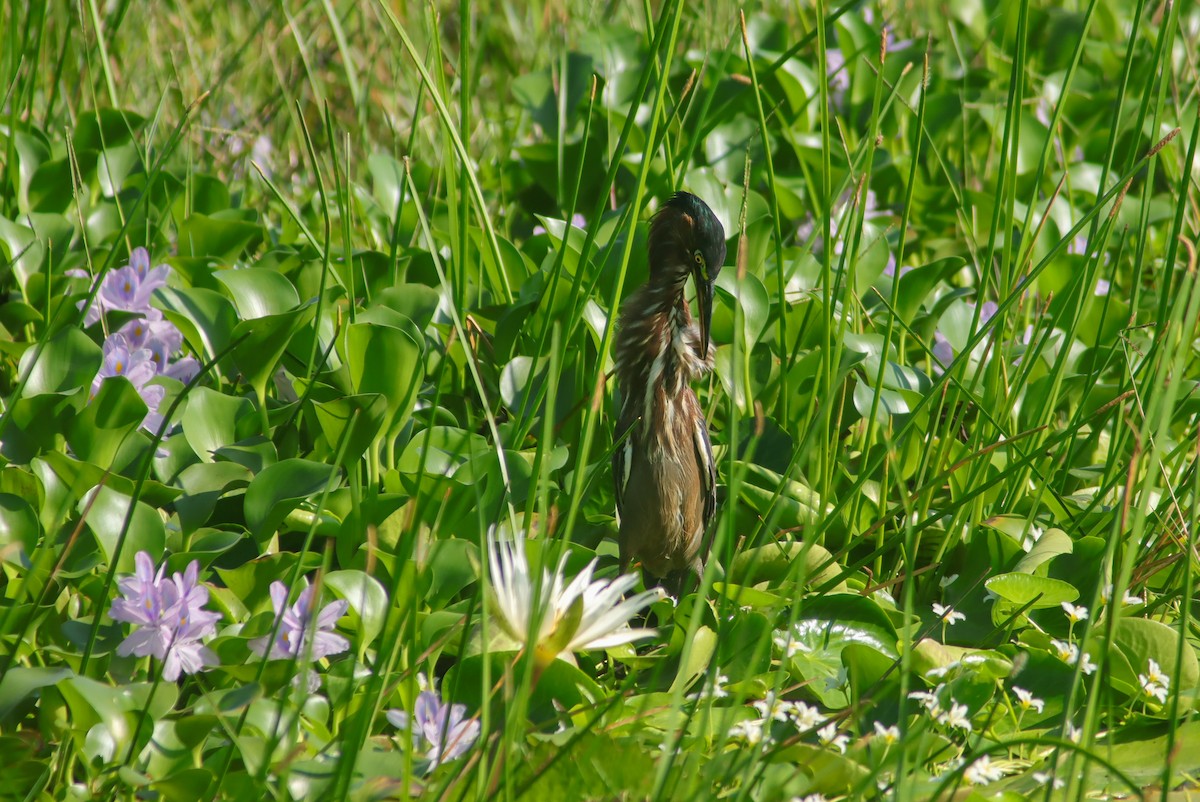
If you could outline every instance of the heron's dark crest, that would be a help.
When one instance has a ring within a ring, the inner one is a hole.
[[[623,304],[616,341],[616,372],[621,398],[616,437],[625,439],[614,455],[613,465],[620,525],[619,538],[622,572],[635,560],[641,560],[650,585],[653,577],[665,577],[674,588],[689,573],[701,573],[705,530],[715,511],[715,470],[705,418],[690,384],[711,368],[712,350],[709,338],[714,283],[727,255],[724,228],[708,206],[694,195],[679,191],[658,212],[651,221],[649,241],[650,279]],[[689,275],[695,280],[700,325],[694,322],[684,293]]]

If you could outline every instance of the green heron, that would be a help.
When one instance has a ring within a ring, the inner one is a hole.
[[[615,369],[622,400],[615,434],[620,445],[612,456],[618,514],[621,573],[626,572],[633,561],[640,560],[646,586],[660,583],[677,596],[690,572],[699,578],[703,568],[705,532],[716,508],[715,469],[706,420],[690,384],[712,367],[710,337],[713,285],[727,255],[724,228],[709,207],[694,195],[679,191],[653,216],[649,238],[649,280],[623,304],[615,345]],[[699,326],[695,324],[684,293],[688,277],[694,278],[699,310]]]

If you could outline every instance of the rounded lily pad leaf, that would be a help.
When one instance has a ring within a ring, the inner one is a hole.
[[[989,680],[1003,679],[1011,674],[1013,667],[1013,661],[997,651],[974,649],[942,644],[926,637],[920,641],[913,650],[913,668],[920,674],[924,675],[931,670],[948,668],[954,666],[966,666],[978,677]]]
[[[106,561],[111,562],[117,556],[117,570],[122,573],[135,573],[134,557],[138,551],[146,551],[156,563],[165,550],[166,535],[162,518],[155,509],[140,501],[136,502],[131,517],[129,513],[131,497],[106,486],[99,486],[83,497],[77,506],[77,511],[82,515],[86,512],[86,523],[100,547]],[[128,515],[129,519],[128,531],[119,555],[115,554]],[[88,504],[94,496],[94,503]]]
[[[356,613],[360,622],[360,630],[359,647],[364,648],[375,640],[382,629],[388,610],[388,594],[378,580],[359,570],[330,571],[324,578],[325,585],[341,598],[349,602],[350,609]]]
[[[1194,649],[1186,642],[1182,643],[1177,630],[1161,622],[1137,617],[1122,617],[1116,622],[1113,643],[1128,659],[1134,671],[1148,675],[1149,660],[1154,660],[1161,670],[1170,676],[1170,690],[1188,692],[1195,688],[1200,680],[1200,666]],[[1175,677],[1177,656],[1182,651],[1183,658]]]
[[[1064,581],[1021,573],[1007,573],[993,576],[986,580],[985,587],[1005,601],[1020,606],[1029,605],[1031,609],[1038,609],[1058,607],[1064,602],[1074,602],[1080,595],[1075,587]]]
[[[728,575],[730,581],[739,584],[754,584],[760,582],[774,582],[793,577],[802,578],[806,586],[820,585],[835,580],[842,572],[828,550],[818,544],[799,541],[786,541],[748,549],[738,553],[731,564]]]
[[[308,498],[320,493],[327,485],[335,470],[332,465],[296,458],[280,461],[263,469],[247,487],[244,507],[247,526],[258,539],[265,539],[274,533],[287,514]]]
[[[34,348],[27,349],[20,360],[19,375],[23,377],[28,376],[25,392],[26,397],[42,394],[68,394],[89,385],[101,366],[103,356],[100,348],[80,330],[73,328],[66,328],[47,341],[40,353]]]
[[[779,609],[783,604],[783,600],[777,595],[753,588],[724,582],[718,581],[713,583],[713,592],[719,594],[738,606],[747,606],[765,609]]]

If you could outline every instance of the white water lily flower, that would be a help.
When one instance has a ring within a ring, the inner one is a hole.
[[[1024,710],[1034,709],[1039,714],[1043,712],[1044,708],[1044,700],[1034,697],[1031,692],[1022,688],[1014,686],[1012,690],[1019,700],[1020,707]]]
[[[566,560],[565,553],[552,575],[544,569],[541,584],[536,587],[524,551],[524,536],[512,541],[497,540],[493,529],[488,536],[490,588],[494,614],[503,632],[525,648],[532,648],[539,663],[545,665],[565,653],[611,648],[656,635],[655,629],[628,627],[629,618],[662,597],[662,589],[656,588],[625,599],[623,595],[637,583],[637,576],[628,573],[611,580],[592,580],[596,559],[589,563],[573,580],[567,581],[563,574]],[[538,617],[536,633],[531,631],[536,613]]]

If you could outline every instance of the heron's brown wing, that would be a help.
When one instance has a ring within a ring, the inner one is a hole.
[[[632,467],[632,451],[634,444],[635,434],[632,430],[634,425],[638,421],[636,417],[625,418],[623,415],[617,424],[614,439],[616,445],[612,457],[612,470],[618,519],[623,515],[625,492]]]
[[[716,475],[714,459],[706,422],[702,415],[698,415],[696,419],[694,440],[697,460],[702,485],[703,505],[703,523],[706,528],[715,514],[716,500]]]

